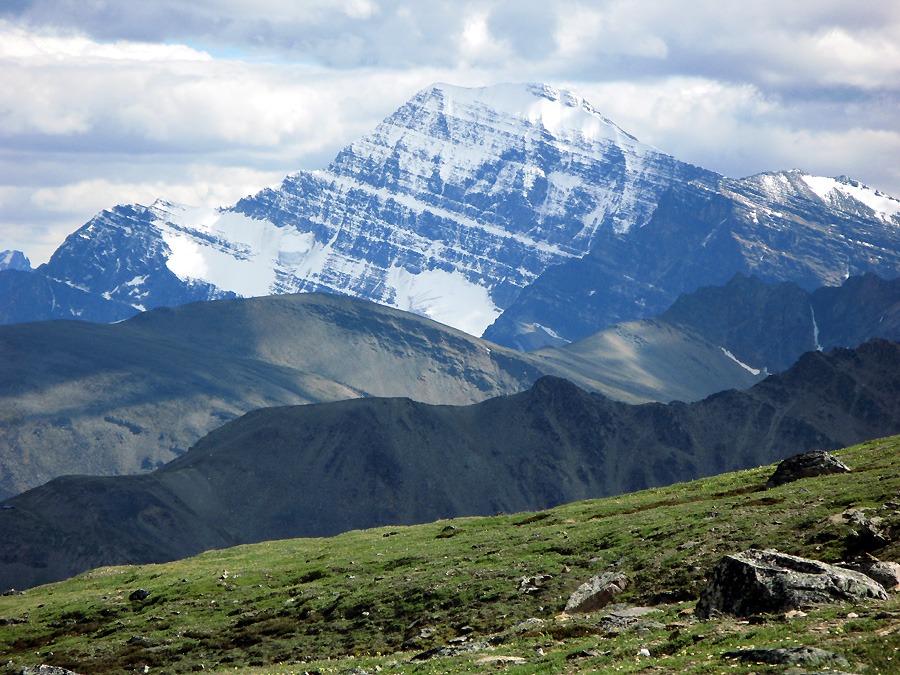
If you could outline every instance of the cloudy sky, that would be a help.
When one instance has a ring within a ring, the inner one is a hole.
[[[437,81],[472,87],[504,82],[543,82],[577,91],[628,132],[674,156],[733,177],[796,167],[820,175],[846,174],[900,198],[900,3],[891,0],[593,0],[4,0],[0,4],[0,248],[22,249],[36,265],[45,261],[63,238],[101,210],[119,203],[151,203],[158,197],[194,205],[227,205],[297,170],[323,168],[342,146],[363,134],[419,90]]]

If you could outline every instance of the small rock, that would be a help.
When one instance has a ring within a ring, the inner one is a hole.
[[[649,607],[625,607],[627,608],[620,609],[610,612],[610,616],[621,617],[639,617],[654,613],[658,613],[662,611],[661,609]]]
[[[612,653],[611,651],[602,651],[595,649],[584,649],[567,655],[566,659],[569,660],[580,658],[599,657],[608,655]]]
[[[768,480],[765,488],[772,488],[807,477],[850,472],[849,467],[829,453],[824,451],[814,451],[797,455],[780,462],[776,470]]]
[[[627,587],[628,581],[625,573],[613,573],[609,572],[592,577],[589,581],[581,585],[569,598],[565,607],[565,613],[586,613],[595,611],[613,602]]]
[[[646,648],[641,648],[638,653],[639,656],[649,657],[650,655],[650,651]]]
[[[533,576],[527,576],[521,577],[518,589],[518,592],[522,594],[531,594],[539,592],[541,590],[540,586],[542,582],[548,579],[552,579],[552,575],[537,575]]]
[[[480,641],[478,642],[472,642],[461,645],[451,645],[431,648],[412,657],[411,660],[416,661],[425,661],[433,658],[453,656],[460,654],[489,650],[492,647],[486,642]]]
[[[847,660],[839,655],[816,648],[803,646],[799,647],[764,649],[750,649],[726,652],[724,657],[737,659],[744,663],[762,663],[776,665],[796,665],[800,664],[817,665],[837,664],[843,666],[848,664]]]
[[[129,600],[133,602],[136,601],[142,601],[146,599],[150,596],[150,592],[145,589],[138,589],[129,594]]]
[[[78,673],[60,667],[43,664],[35,667],[26,666],[22,668],[21,675],[78,675]]]
[[[475,664],[479,665],[500,664],[523,663],[526,659],[523,657],[513,656],[494,655],[490,656],[486,656],[476,660]]]

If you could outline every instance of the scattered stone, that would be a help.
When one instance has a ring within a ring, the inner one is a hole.
[[[0,618],[0,626],[15,625],[23,624],[28,623],[28,619],[24,618],[14,617],[8,618]]]
[[[152,642],[147,638],[143,636],[134,635],[125,643],[132,646],[146,647],[145,648],[154,646]]]
[[[493,644],[501,644],[513,638],[519,637],[527,634],[540,632],[544,627],[545,621],[541,619],[532,617],[524,620],[508,628],[501,632],[489,636],[489,641]]]
[[[369,675],[368,671],[361,668],[346,668],[348,669],[343,669],[338,672],[342,675]]]
[[[18,591],[15,589],[10,589],[2,593],[2,596],[4,596],[26,595],[26,591]]]
[[[786,619],[803,618],[808,616],[807,613],[800,610],[790,610],[784,614]]]
[[[537,575],[533,576],[525,576],[521,577],[518,589],[519,594],[531,594],[539,592],[541,589],[541,583],[546,580],[554,578],[551,575]]]
[[[766,488],[772,488],[807,477],[850,472],[850,468],[826,451],[814,451],[797,455],[780,462],[775,471],[766,483]]]
[[[741,616],[768,613],[777,614],[818,604],[874,599],[887,600],[887,593],[879,583],[863,574],[817,561],[767,550],[752,549],[742,553],[724,556],[711,573],[708,582],[695,607],[695,614],[703,620],[717,613]]]
[[[569,598],[565,607],[565,613],[586,613],[595,611],[613,602],[627,587],[628,581],[625,574],[608,572],[593,577],[587,582],[581,585]]]
[[[900,585],[900,564],[893,562],[889,562],[881,561],[871,556],[866,556],[849,561],[836,564],[839,567],[859,572],[873,579],[883,586],[887,590],[897,590]]]
[[[513,656],[493,655],[491,656],[486,656],[476,660],[474,664],[481,665],[501,664],[522,663],[526,661],[524,657]]]
[[[133,602],[138,601],[142,601],[146,599],[150,596],[150,592],[145,589],[138,589],[129,594],[129,600]]]
[[[629,607],[620,609],[610,612],[610,616],[621,617],[640,617],[648,614],[661,612],[661,609],[650,607]]]
[[[454,536],[460,532],[459,528],[455,526],[451,525],[447,525],[438,533],[437,538],[449,538]]]
[[[595,649],[585,649],[570,654],[566,656],[567,660],[582,658],[609,656],[613,651],[602,651]]]
[[[762,663],[774,665],[797,665],[801,664],[816,665],[822,665],[835,664],[843,666],[849,665],[844,657],[816,648],[803,646],[799,647],[764,649],[748,649],[728,652],[724,653],[724,657],[737,659],[744,663]]]
[[[80,675],[65,668],[43,664],[35,667],[26,666],[22,668],[21,675]]]
[[[433,658],[448,657],[466,653],[470,653],[482,651],[487,651],[493,648],[488,643],[479,641],[461,645],[451,645],[432,648],[411,657],[412,661],[425,661]]]

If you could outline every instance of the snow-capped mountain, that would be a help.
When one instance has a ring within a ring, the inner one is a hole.
[[[840,283],[847,275],[873,271],[891,279],[900,271],[900,202],[847,180],[816,178],[795,171],[735,181],[680,161],[638,141],[605,118],[580,96],[543,85],[500,85],[476,90],[437,84],[419,93],[370,133],[342,150],[326,170],[291,174],[283,182],[222,209],[196,208],[160,200],[150,206],[120,206],[102,213],[71,235],[40,272],[41,302],[30,301],[36,318],[63,316],[112,320],[157,306],[230,296],[252,296],[313,290],[349,294],[430,317],[470,333],[522,348],[574,339],[613,323],[659,313],[682,292],[729,279],[737,272],[754,273],[769,281],[793,280],[806,287]],[[817,235],[828,245],[811,243],[801,255],[794,249]],[[0,307],[0,317],[21,317],[23,312]]]

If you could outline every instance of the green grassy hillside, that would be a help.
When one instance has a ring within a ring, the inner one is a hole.
[[[0,651],[10,673],[44,662],[92,675],[126,672],[173,673],[197,671],[271,673],[471,673],[500,668],[509,673],[782,673],[787,667],[739,663],[722,655],[731,649],[808,645],[830,650],[849,660],[842,671],[864,673],[900,673],[900,603],[896,594],[880,605],[818,607],[796,615],[696,621],[691,610],[708,572],[722,555],[757,546],[832,562],[861,551],[866,543],[841,514],[852,508],[885,518],[886,528],[900,526],[900,436],[836,452],[853,473],[806,479],[770,490],[762,488],[773,467],[765,467],[607,499],[581,502],[542,512],[459,519],[425,525],[350,532],[334,538],[278,541],[214,552],[171,564],[102,568],[67,581],[0,598]],[[603,571],[625,571],[632,583],[619,601],[655,610],[635,619],[604,618],[610,610],[568,617],[561,613],[568,597],[586,579]],[[900,559],[900,540],[870,550],[884,560]],[[435,647],[447,648],[430,658],[414,658]],[[150,591],[144,600],[129,598],[136,589]]]

